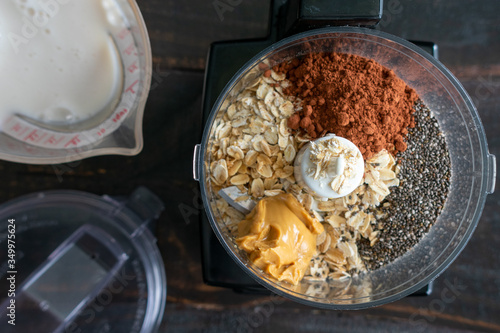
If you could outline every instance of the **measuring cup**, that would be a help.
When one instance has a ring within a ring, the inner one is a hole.
[[[152,61],[151,48],[145,24],[137,4],[135,0],[110,0],[107,4],[110,8],[107,16],[118,24],[118,28],[109,32],[111,40],[120,61],[121,74],[121,84],[114,100],[95,116],[82,122],[68,125],[42,123],[38,121],[18,115],[11,115],[2,125],[2,132],[0,132],[0,159],[16,162],[32,164],[53,164],[70,162],[93,156],[110,154],[127,155],[137,155],[143,148],[142,127],[142,120],[146,101],[149,91],[152,74]]]

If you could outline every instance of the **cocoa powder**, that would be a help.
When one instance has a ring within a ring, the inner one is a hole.
[[[302,58],[275,66],[274,71],[285,74],[291,85],[283,90],[285,94],[298,97],[302,100],[302,110],[288,118],[288,127],[306,133],[313,139],[323,136],[328,132],[346,138],[356,144],[366,159],[383,149],[393,153],[406,150],[405,138],[408,127],[414,127],[413,108],[418,96],[414,90],[405,84],[394,72],[370,59],[350,54],[332,53],[312,53]]]

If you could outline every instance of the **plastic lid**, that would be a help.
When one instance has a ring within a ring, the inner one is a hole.
[[[101,197],[83,192],[71,191],[50,191],[24,196],[0,206],[0,290],[10,291],[0,294],[1,312],[0,332],[151,332],[157,329],[162,319],[166,298],[166,280],[163,262],[154,237],[148,228],[149,224],[158,217],[163,208],[162,202],[146,188],[139,188],[128,198]]]

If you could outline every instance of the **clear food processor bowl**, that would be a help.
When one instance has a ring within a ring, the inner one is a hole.
[[[264,50],[245,65],[227,85],[214,106],[205,128],[201,145],[195,151],[194,173],[200,182],[205,209],[212,227],[225,249],[241,268],[261,284],[276,293],[304,304],[331,309],[357,309],[375,306],[397,300],[422,288],[446,269],[462,250],[473,233],[482,212],[487,194],[494,192],[496,167],[494,155],[489,154],[484,130],[475,107],[460,83],[441,63],[416,46],[400,38],[374,30],[343,27],[318,29],[287,38]],[[232,99],[243,89],[245,84],[263,72],[258,66],[265,60],[274,65],[308,53],[321,51],[348,53],[370,58],[392,70],[418,93],[423,101],[433,112],[446,138],[452,165],[452,175],[449,195],[443,211],[430,231],[414,248],[394,262],[382,268],[340,281],[317,282],[303,281],[297,286],[277,281],[250,263],[245,252],[240,250],[212,203],[216,196],[209,181],[210,150],[212,146],[215,129],[214,122],[223,116]]]
[[[64,163],[99,155],[115,154],[122,155],[137,155],[143,148],[142,125],[143,115],[152,77],[152,52],[146,27],[138,6],[135,0],[105,0],[104,4],[107,9],[108,18],[117,28],[113,31],[109,31],[111,43],[119,59],[119,66],[121,73],[121,82],[118,92],[111,102],[94,117],[81,122],[69,125],[47,124],[16,115],[10,117],[3,123],[0,135],[0,159],[15,162],[33,164],[49,164]]]

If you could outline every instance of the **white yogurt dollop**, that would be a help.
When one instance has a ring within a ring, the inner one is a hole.
[[[11,114],[19,114],[40,121],[48,123],[54,122],[70,124],[90,118],[104,109],[115,98],[122,79],[119,57],[109,33],[115,28],[110,19],[109,0],[1,0],[0,5],[0,126]]]
[[[333,135],[328,135],[304,145],[297,155],[294,166],[294,175],[298,183],[308,191],[322,198],[336,198],[346,196],[359,186],[364,174],[364,161],[362,155],[357,147],[350,141],[344,138]]]

